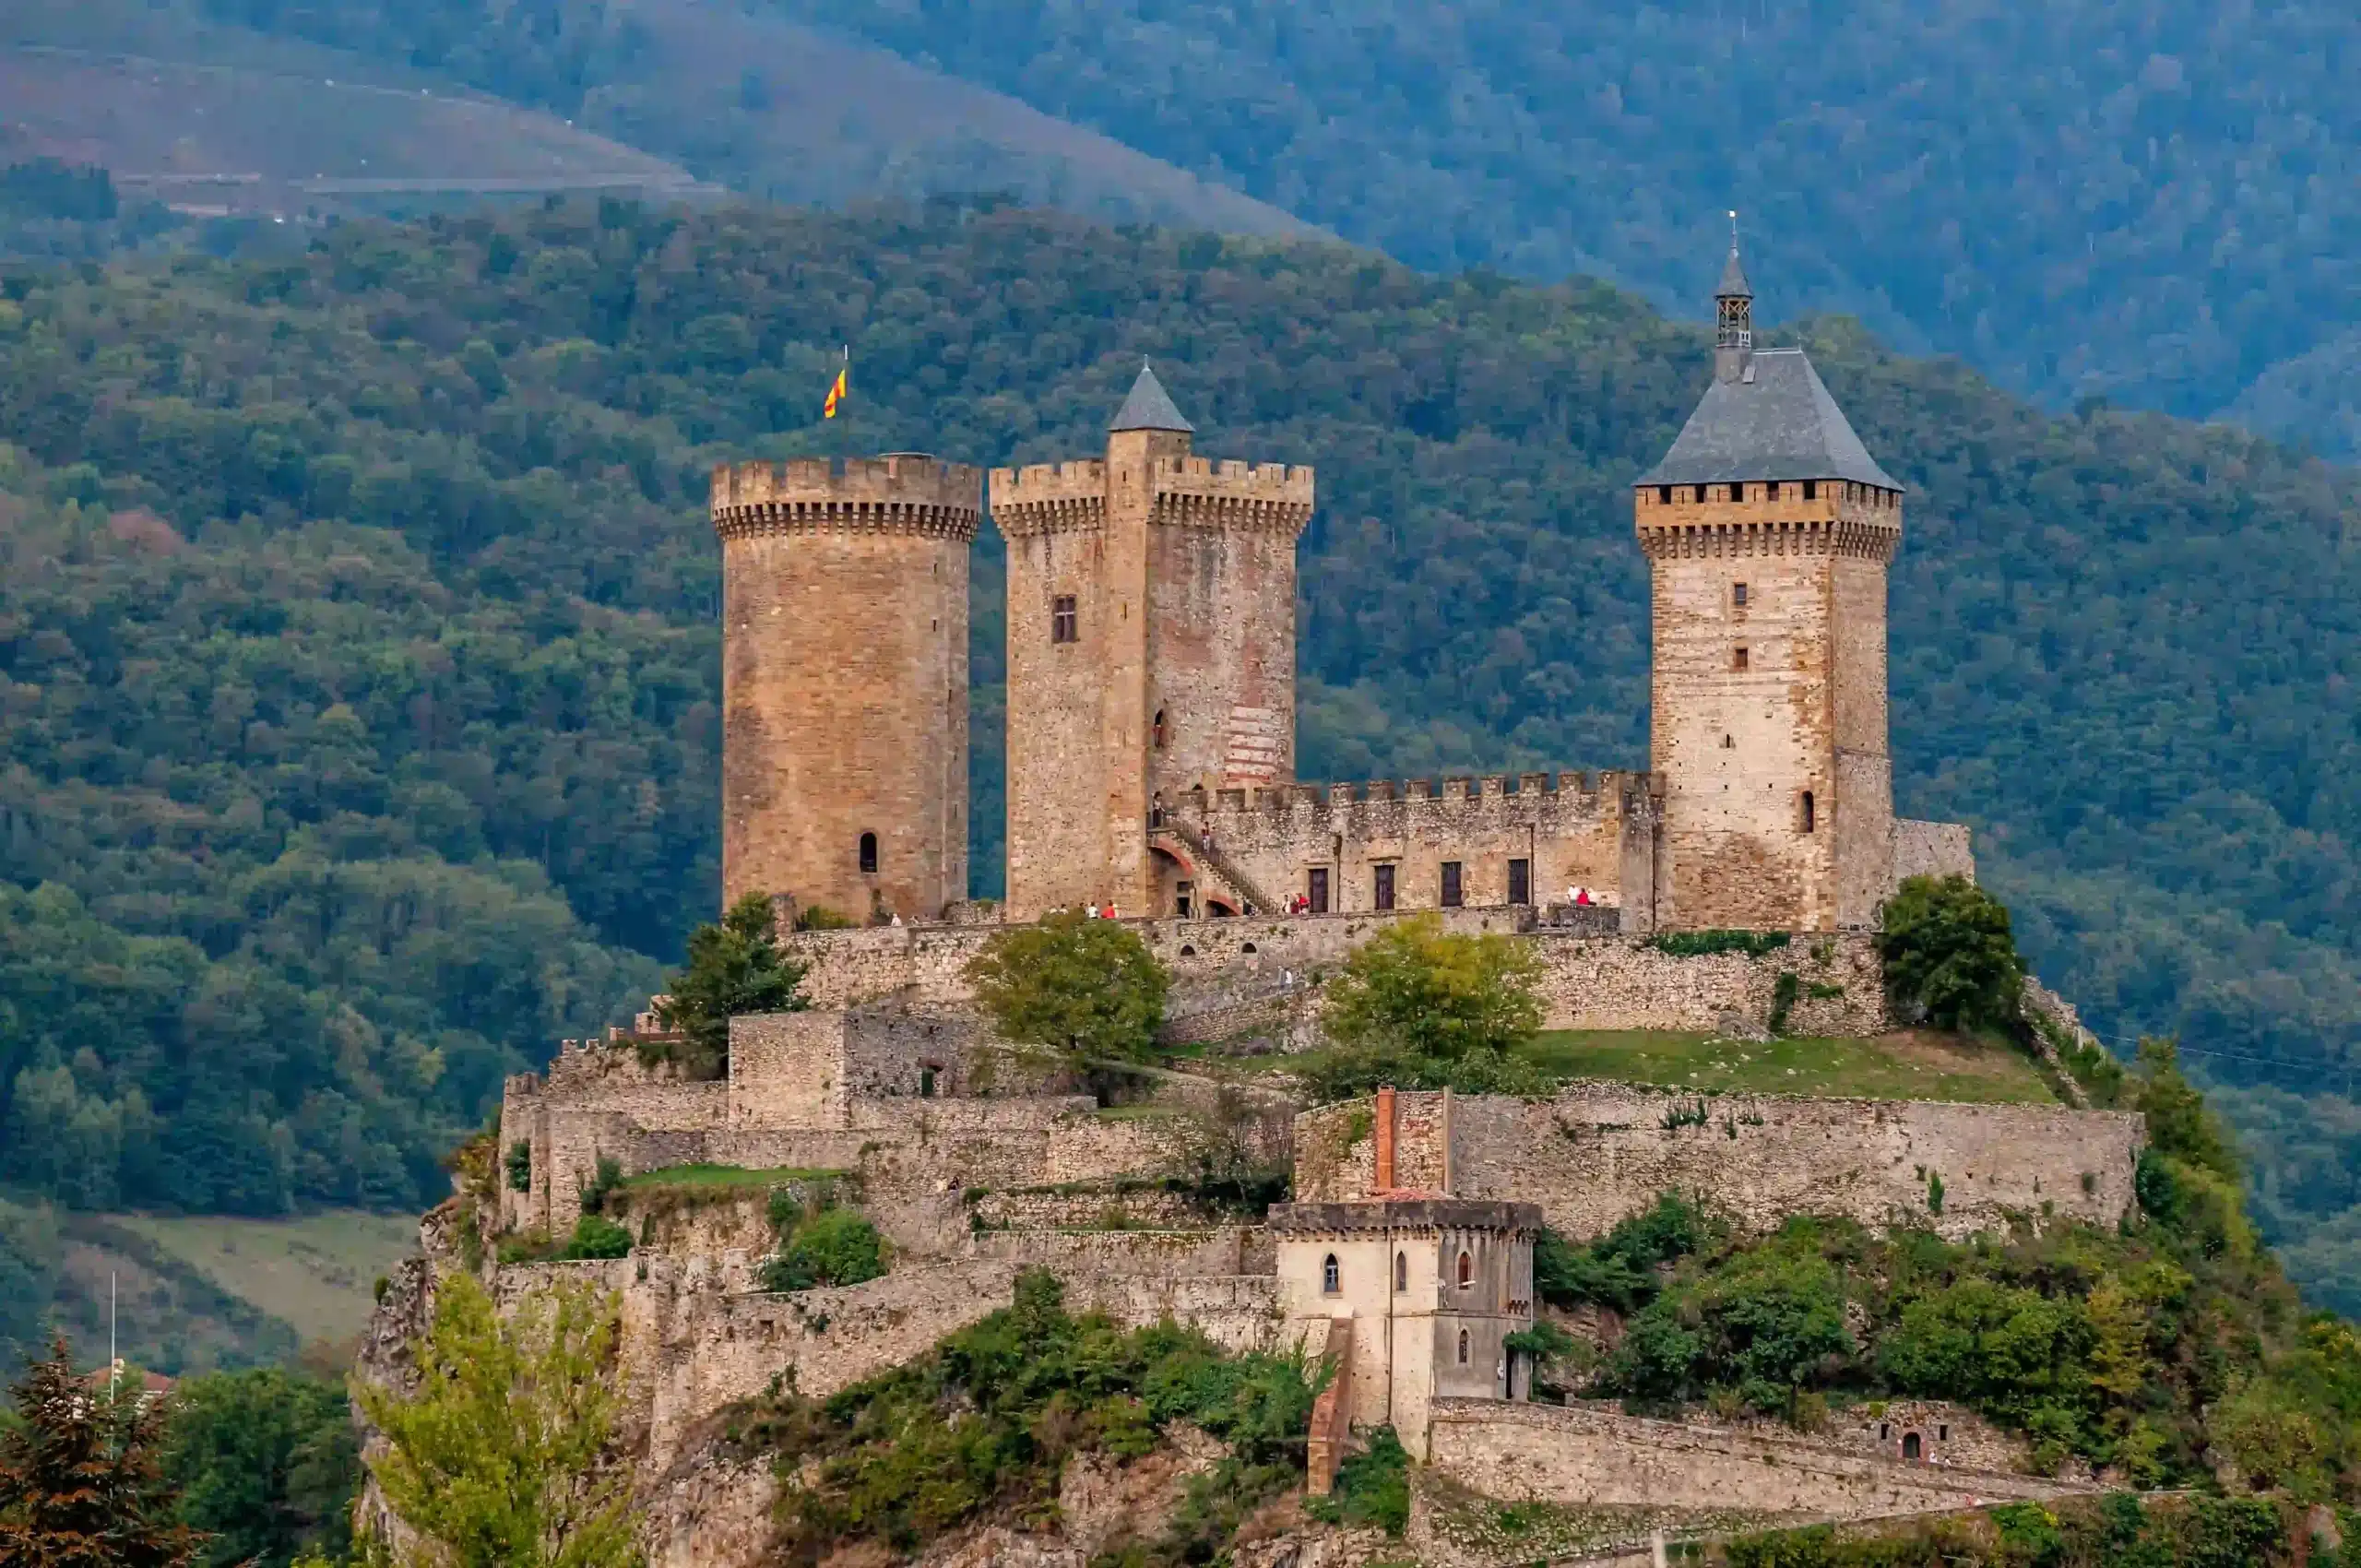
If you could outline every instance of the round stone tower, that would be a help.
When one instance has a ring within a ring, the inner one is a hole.
[[[933,920],[967,892],[968,556],[980,513],[979,471],[912,453],[834,463],[824,458],[718,467],[712,477],[711,516],[723,550],[723,896],[726,906],[750,892],[791,897],[801,911],[821,906],[853,919]]]

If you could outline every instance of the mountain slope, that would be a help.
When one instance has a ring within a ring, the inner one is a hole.
[[[1909,350],[1960,353],[2005,384],[2058,402],[2096,394],[2197,417],[2231,404],[2262,374],[2361,318],[2361,104],[2347,89],[2361,57],[2361,19],[2325,0],[2213,6],[2180,0],[2132,6],[2084,0],[2032,7],[1964,0],[1770,5],[1764,0],[1621,0],[1557,10],[1508,0],[1357,0],[1310,7],[1276,0],[1117,0],[1086,7],[1004,0],[766,0],[786,14],[884,45],[1264,198],[1422,267],[1489,265],[1544,279],[1596,271],[1687,315],[1713,280],[1730,206],[1739,208],[1780,312],[1844,309]],[[2320,383],[2284,425],[2349,453],[2350,386]]]
[[[1608,288],[1428,279],[1347,248],[1094,227],[1014,210],[657,213],[611,203],[390,229],[349,224],[304,259],[13,278],[0,318],[0,489],[18,492],[0,598],[0,834],[20,917],[0,921],[0,1083],[24,1183],[96,1205],[171,1202],[267,1213],[290,1202],[407,1203],[434,1189],[433,1154],[515,1069],[644,994],[715,895],[716,552],[701,511],[708,464],[727,457],[921,448],[979,463],[1087,454],[1142,353],[1152,353],[1209,453],[1317,463],[1323,498],[1302,553],[1303,769],[1344,778],[1510,766],[1643,766],[1648,624],[1626,486],[1671,438],[1706,374],[1703,339]],[[1819,365],[1873,450],[1913,491],[1893,593],[1894,741],[1901,809],[1977,823],[1986,878],[2013,902],[2045,977],[2085,1003],[2106,1032],[2177,1028],[2219,1078],[2333,1089],[2361,1052],[2355,844],[2361,832],[2361,596],[2347,542],[2361,481],[2235,431],[2096,410],[2053,419],[1952,365],[1899,360],[1842,321],[1809,327]],[[2348,1101],[2246,1101],[2280,1235],[2355,1202]],[[975,855],[982,893],[999,861],[1000,553],[989,537],[977,551]],[[849,341],[857,396],[825,426],[816,401]],[[2361,1269],[2316,1253],[2311,1278],[2361,1293]]]

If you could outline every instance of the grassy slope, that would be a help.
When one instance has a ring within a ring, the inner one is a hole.
[[[122,1217],[114,1222],[199,1273],[221,1289],[287,1324],[304,1341],[343,1339],[362,1331],[374,1306],[374,1281],[417,1246],[418,1223],[412,1217],[330,1210],[289,1220],[257,1220],[219,1217]]]
[[[624,186],[657,193],[687,191],[696,183],[680,165],[567,124],[557,116],[447,89],[429,77],[333,51],[125,6],[113,0],[31,0],[0,18],[0,101],[8,105],[7,157],[48,155],[112,168],[123,188],[178,203],[281,211],[375,192],[380,185],[495,190]],[[261,176],[218,184],[190,176]]]

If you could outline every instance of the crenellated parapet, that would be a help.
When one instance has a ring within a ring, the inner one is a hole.
[[[819,458],[718,466],[713,472],[710,508],[716,533],[722,539],[807,532],[890,532],[972,540],[981,516],[980,473],[973,467],[942,462],[924,455],[895,454],[873,458]]]
[[[1660,793],[1653,776],[1643,771],[1605,770],[1596,773],[1577,771],[1305,784],[1193,791],[1191,810],[1216,823],[1225,817],[1310,814],[1324,826],[1343,829],[1357,808],[1398,811],[1453,810],[1487,804],[1513,812],[1569,811],[1586,815],[1611,813],[1643,814]]]
[[[1898,551],[1902,531],[1901,493],[1842,481],[1698,485],[1641,485],[1634,492],[1635,528],[1642,549],[1651,561],[1782,556],[1835,556],[1890,564]]]
[[[1157,460],[1154,466],[1155,521],[1165,525],[1274,530],[1295,534],[1308,525],[1315,502],[1315,471],[1309,467],[1188,457]]]
[[[1018,537],[1095,530],[1104,527],[1108,466],[1099,458],[1028,466],[1018,469],[994,469],[990,475],[990,504],[994,521],[1004,536]]]

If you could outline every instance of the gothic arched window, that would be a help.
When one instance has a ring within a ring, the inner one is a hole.
[[[1325,1255],[1323,1266],[1323,1290],[1324,1294],[1335,1295],[1340,1292],[1340,1268],[1338,1259],[1335,1253]]]

